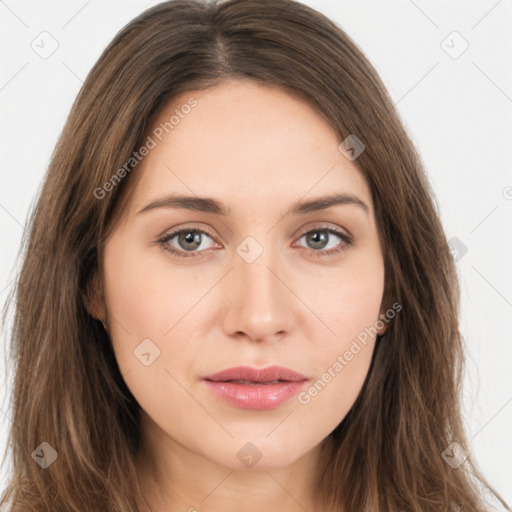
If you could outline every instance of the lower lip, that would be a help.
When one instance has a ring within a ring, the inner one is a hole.
[[[285,381],[273,384],[246,384],[230,382],[217,382],[205,380],[206,383],[211,390],[227,403],[233,406],[244,409],[262,410],[275,409],[291,397],[298,393],[306,381]]]

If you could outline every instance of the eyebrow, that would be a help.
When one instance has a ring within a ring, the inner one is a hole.
[[[211,198],[195,196],[171,195],[155,199],[140,210],[138,214],[159,208],[177,208],[206,213],[224,216],[229,216],[230,210],[223,203],[215,199]],[[360,199],[354,195],[346,193],[337,193],[305,201],[296,201],[291,205],[286,214],[301,215],[330,208],[335,206],[344,205],[354,205],[362,209],[369,215],[369,207]]]

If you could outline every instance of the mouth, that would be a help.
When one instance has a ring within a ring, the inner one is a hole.
[[[278,407],[298,392],[309,379],[303,375],[287,368],[276,366],[271,366],[261,369],[246,367],[234,367],[206,377],[203,379],[209,389],[224,402],[232,406],[243,409],[263,410],[274,409]]]
[[[250,385],[266,385],[277,384],[281,382],[292,382],[290,381],[283,380],[263,381],[256,381],[242,380],[238,379],[238,380],[216,381],[210,380],[210,382],[219,382],[234,383]],[[208,380],[210,379],[205,379]]]
[[[245,366],[239,366],[226,369],[211,375],[206,376],[205,379],[216,382],[243,381],[246,383],[275,383],[280,381],[293,382],[301,381],[307,379],[306,376],[288,368],[281,366],[273,365],[261,369]]]

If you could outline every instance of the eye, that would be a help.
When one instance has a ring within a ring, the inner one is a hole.
[[[198,249],[205,249],[209,247],[204,247],[204,236],[213,239],[206,231],[192,228],[184,228],[165,235],[161,238],[158,241],[165,250],[176,256],[183,257],[196,257],[197,253],[195,252],[190,252]],[[175,237],[178,248],[169,244]]]
[[[163,249],[175,256],[183,258],[201,256],[203,251],[211,247],[216,243],[205,246],[205,237],[213,241],[213,236],[204,230],[186,227],[166,234],[157,240]],[[336,255],[354,243],[352,237],[345,233],[331,227],[321,226],[301,234],[299,241],[303,239],[312,247],[307,250],[307,254],[316,257],[327,257]],[[331,240],[334,236],[343,242],[332,245]],[[335,248],[331,250],[325,250],[330,245]]]
[[[316,257],[333,256],[341,252],[353,243],[352,237],[345,233],[334,228],[321,226],[306,232],[298,239],[300,240],[305,239],[306,243],[315,250],[308,250],[307,254]],[[342,241],[342,244],[334,244],[330,243],[333,237],[333,235]],[[325,247],[330,246],[336,248],[333,250],[325,250]]]

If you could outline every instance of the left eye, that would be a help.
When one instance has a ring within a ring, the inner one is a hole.
[[[317,229],[309,231],[302,235],[299,240],[305,239],[307,243],[313,244],[313,248],[322,250],[329,249],[336,246],[337,244],[331,247],[327,247],[326,243],[329,238],[329,235],[333,235],[341,239],[347,244],[351,243],[350,242],[347,236],[342,233],[330,228],[325,228],[321,229]]]
[[[181,257],[195,257],[201,255],[204,249],[209,249],[212,245],[205,247],[203,245],[203,235],[213,241],[213,238],[207,232],[197,229],[185,228],[163,236],[158,241],[164,249],[174,255]],[[312,248],[306,248],[308,254],[316,256],[328,256],[336,254],[352,244],[352,238],[348,235],[335,229],[326,227],[311,230],[306,232],[300,236],[299,241],[305,239],[307,244],[312,244]],[[328,238],[333,235],[344,242],[339,247],[339,242],[329,247]],[[170,242],[177,237],[178,248]],[[337,247],[333,251],[332,247]]]

